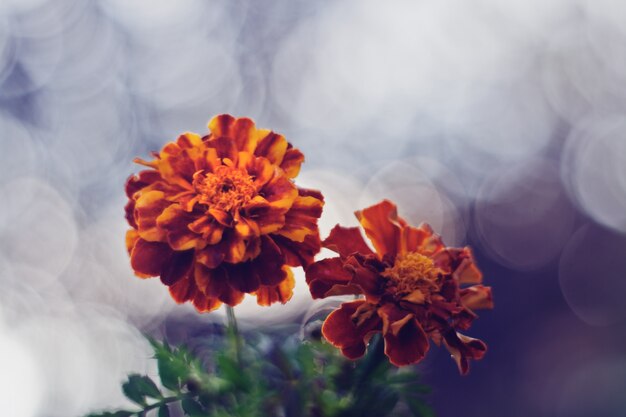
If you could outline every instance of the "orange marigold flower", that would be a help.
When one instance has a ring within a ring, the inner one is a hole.
[[[486,351],[486,346],[482,341],[462,335],[456,330],[467,330],[477,316],[472,310],[493,307],[491,289],[480,284],[483,276],[476,266],[469,248],[448,248],[426,223],[414,228],[399,217],[395,205],[387,200],[355,213],[375,250],[371,250],[364,240],[358,228],[346,228],[336,225],[322,245],[340,255],[319,261],[307,268],[306,277],[313,298],[323,298],[334,295],[354,294],[364,296],[354,301],[344,303],[327,317],[322,327],[322,333],[329,342],[340,349],[347,358],[356,359],[364,355],[368,341],[375,333],[382,333],[385,346],[385,353],[393,365],[402,366],[417,363],[424,357],[429,348],[429,338],[439,345],[443,343],[450,352],[463,375],[468,372],[470,359],[481,359]]]
[[[130,177],[126,185],[126,193],[129,199],[126,209],[126,218],[131,227],[125,236],[131,264],[137,276],[144,278],[158,276],[168,287],[173,298],[179,303],[191,301],[199,311],[212,311],[223,303],[234,306],[241,302],[245,293],[256,295],[259,305],[269,305],[277,301],[284,303],[291,298],[294,281],[290,266],[308,266],[321,248],[317,223],[322,211],[323,198],[320,192],[297,187],[293,182],[305,157],[280,135],[268,130],[257,129],[251,119],[220,115],[209,122],[210,134],[203,137],[193,133],[184,133],[175,142],[167,143],[151,162],[136,158],[135,162],[150,168]]]

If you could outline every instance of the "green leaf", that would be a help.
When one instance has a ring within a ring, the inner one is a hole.
[[[221,376],[235,386],[244,391],[249,390],[251,383],[246,373],[238,364],[235,360],[225,355],[218,355],[216,363],[217,361],[218,368],[222,375]]]
[[[165,404],[161,406],[158,411],[158,417],[170,417],[169,409],[167,404]]]
[[[125,396],[132,401],[139,405],[146,406],[145,397],[139,390],[136,384],[131,382],[131,377],[129,377],[129,381],[125,382],[122,386],[122,390]]]
[[[193,416],[199,416],[203,414],[204,412],[203,408],[198,402],[193,399],[188,398],[181,401],[181,405],[183,409],[188,415]]]
[[[143,395],[148,397],[157,399],[162,398],[162,394],[152,379],[146,376],[136,375],[138,374],[129,375],[129,383],[133,385],[139,393]]]

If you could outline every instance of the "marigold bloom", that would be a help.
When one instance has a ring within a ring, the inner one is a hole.
[[[417,363],[424,357],[429,348],[429,338],[439,345],[443,343],[450,352],[463,375],[468,372],[470,359],[481,359],[486,351],[486,346],[482,341],[462,335],[456,330],[467,330],[477,316],[472,310],[493,307],[491,288],[479,285],[483,276],[476,266],[469,248],[447,248],[427,224],[412,228],[399,216],[395,205],[387,200],[355,213],[376,251],[371,250],[362,237],[359,228],[346,228],[336,225],[322,245],[340,256],[321,260],[307,268],[306,277],[313,298],[350,294],[363,295],[358,300],[344,303],[327,317],[322,327],[322,333],[329,342],[340,349],[347,358],[356,359],[364,355],[368,341],[375,333],[383,333],[385,353],[393,365],[402,366]]]
[[[305,156],[280,135],[268,130],[257,129],[251,119],[220,115],[209,122],[210,134],[203,137],[193,133],[184,133],[176,141],[165,145],[152,161],[134,160],[150,168],[128,178],[126,190],[129,200],[126,206],[126,218],[131,227],[125,236],[131,264],[137,276],[144,278],[158,276],[169,288],[172,296],[179,304],[190,300],[199,311],[212,311],[224,303],[233,306],[239,304],[246,293],[255,294],[259,305],[269,305],[278,301],[284,303],[291,298],[294,281],[290,266],[308,266],[321,248],[317,223],[322,211],[323,197],[318,191],[299,188],[293,183]]]

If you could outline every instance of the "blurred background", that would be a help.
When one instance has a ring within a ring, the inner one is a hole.
[[[146,157],[185,130],[205,133],[208,120],[219,112],[252,117],[259,126],[280,132],[307,155],[298,184],[323,190],[327,203],[321,223],[324,236],[334,224],[357,225],[351,212],[387,197],[397,202],[401,215],[416,224],[427,220],[451,246],[471,244],[494,294],[496,310],[483,311],[468,334],[486,341],[491,351],[462,378],[445,350],[434,348],[419,368],[433,389],[431,402],[440,417],[626,416],[626,65],[626,3],[621,0],[553,0],[548,2],[403,0],[387,4],[375,1],[133,0],[0,0],[0,406],[3,415],[14,417],[71,417],[104,407],[125,405],[119,386],[127,371],[156,373],[142,332],[183,340],[189,330],[223,320],[222,311],[200,316],[189,305],[175,305],[160,281],[134,278],[124,249],[123,184],[128,175],[141,169],[131,163],[134,156]],[[245,327],[301,322],[304,312],[314,310],[300,270],[294,302],[261,311],[249,300],[236,310]]]

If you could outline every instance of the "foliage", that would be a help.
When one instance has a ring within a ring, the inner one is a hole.
[[[172,416],[205,417],[256,417],[273,416],[296,417],[409,416],[431,417],[435,415],[423,400],[428,391],[413,368],[397,369],[385,360],[381,342],[375,338],[370,345],[369,353],[362,360],[355,362],[348,361],[333,347],[321,340],[298,340],[293,338],[277,343],[260,334],[249,334],[246,341],[231,330],[226,338],[221,338],[222,346],[210,346],[211,352],[193,352],[185,346],[173,347],[167,343],[150,339],[158,366],[161,389],[149,376],[131,374],[122,386],[123,394],[136,405],[135,409],[112,411],[91,414],[86,417],[168,417]]]

